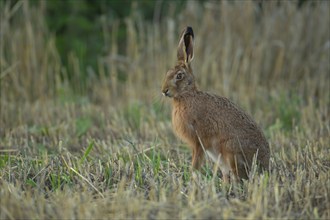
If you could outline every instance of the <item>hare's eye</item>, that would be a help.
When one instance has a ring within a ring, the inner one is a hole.
[[[180,72],[176,75],[176,79],[181,80],[183,78],[183,74]]]

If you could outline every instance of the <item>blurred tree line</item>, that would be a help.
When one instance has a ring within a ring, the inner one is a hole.
[[[201,0],[30,0],[30,5],[38,6],[43,3],[45,10],[45,19],[50,32],[56,36],[56,46],[60,54],[62,63],[67,67],[68,58],[68,54],[72,52],[78,57],[82,66],[81,70],[85,70],[89,66],[95,68],[97,64],[97,55],[107,55],[109,48],[104,47],[104,27],[116,21],[119,22],[117,37],[116,41],[119,47],[119,53],[124,53],[126,44],[124,44],[126,35],[125,19],[134,13],[139,13],[146,22],[153,22],[158,24],[167,13],[170,7],[175,9],[175,14],[179,14],[189,1],[198,1],[201,5],[207,1]],[[315,0],[297,0],[297,6],[302,7],[307,1],[311,2]],[[259,7],[262,8],[262,3],[266,0],[254,0]],[[19,0],[9,0],[11,5],[15,5]],[[280,4],[281,0],[275,0]],[[228,1],[232,3],[235,1]]]
[[[97,64],[97,56],[101,54],[106,55],[108,48],[105,48],[104,43],[105,41],[103,28],[115,21],[119,22],[117,37],[117,41],[120,53],[126,50],[124,45],[126,34],[125,18],[129,17],[133,13],[137,12],[133,10],[138,10],[138,13],[142,16],[143,20],[158,23],[171,5],[175,4],[175,10],[179,12],[185,5],[188,0],[160,0],[156,1],[148,0],[140,0],[136,1],[128,0],[48,0],[45,5],[46,21],[50,32],[55,34],[56,38],[56,45],[62,59],[63,64],[66,66],[68,61],[67,56],[72,51],[80,60],[84,67],[90,66],[95,67]],[[33,0],[32,4],[39,4],[41,0]],[[87,69],[82,67],[82,70]]]

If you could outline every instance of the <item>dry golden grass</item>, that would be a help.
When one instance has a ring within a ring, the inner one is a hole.
[[[330,145],[330,66],[329,1],[322,1],[297,9],[295,2],[283,1],[279,7],[275,2],[265,2],[262,11],[251,1],[229,3],[225,1],[205,3],[203,7],[192,1],[188,3],[187,8],[178,15],[168,14],[160,24],[148,24],[136,13],[127,18],[127,50],[125,54],[118,54],[118,45],[107,36],[116,35],[117,23],[110,23],[111,32],[105,28],[105,43],[109,52],[107,56],[100,55],[98,69],[88,71],[88,81],[82,81],[79,60],[73,53],[68,55],[69,66],[66,70],[62,65],[54,42],[54,36],[49,33],[44,22],[43,7],[30,7],[27,1],[20,1],[12,7],[2,3],[0,15],[0,70],[1,90],[0,114],[0,218],[10,219],[27,218],[37,219],[92,218],[122,219],[131,218],[162,219],[228,219],[237,218],[330,219],[330,213]],[[172,134],[169,102],[160,96],[160,85],[166,70],[174,64],[178,33],[188,24],[194,28],[196,53],[193,66],[200,88],[228,97],[248,111],[263,127],[271,146],[271,172],[267,175],[251,175],[251,179],[238,186],[226,186],[222,184],[219,173],[208,160],[202,172],[193,177],[190,167],[190,151]],[[65,77],[69,72],[73,76],[71,82]],[[118,75],[124,76],[126,81],[118,80]]]

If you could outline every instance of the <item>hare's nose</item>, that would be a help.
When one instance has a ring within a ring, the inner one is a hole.
[[[166,90],[163,90],[162,94],[165,96],[169,96],[168,95],[169,90],[168,89],[164,89]]]

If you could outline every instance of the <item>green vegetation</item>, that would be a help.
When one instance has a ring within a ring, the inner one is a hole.
[[[132,218],[155,219],[232,219],[240,218],[307,219],[330,219],[330,195],[330,62],[329,30],[330,18],[328,1],[300,1],[298,8],[296,2],[284,1],[279,4],[274,1],[265,1],[261,7],[253,1],[188,1],[177,4],[173,0],[156,10],[156,4],[146,0],[139,4],[127,2],[127,11],[117,9],[122,6],[116,1],[98,1],[95,5],[87,1],[71,1],[66,8],[58,1],[0,1],[0,8],[0,201],[0,219],[47,219],[90,218],[123,219]],[[262,125],[271,147],[271,173],[259,175],[252,172],[250,180],[240,185],[223,185],[219,170],[208,159],[200,172],[191,172],[191,151],[175,137],[171,128],[169,100],[161,97],[160,86],[166,70],[174,64],[178,35],[185,25],[191,25],[196,33],[194,69],[199,87],[230,98],[249,112]],[[157,10],[161,10],[160,18],[154,19]],[[76,29],[67,28],[71,23]],[[63,11],[63,17],[55,15]]]

